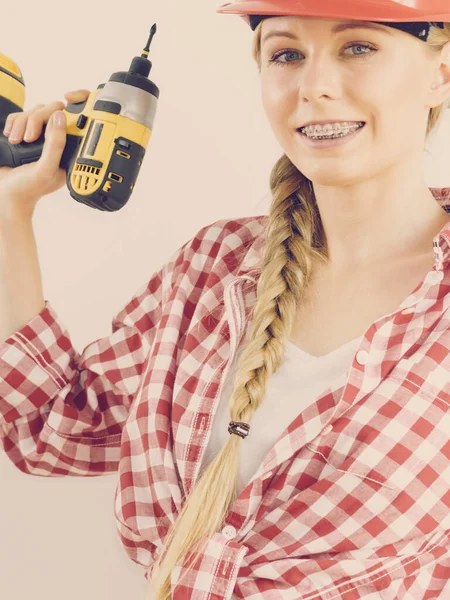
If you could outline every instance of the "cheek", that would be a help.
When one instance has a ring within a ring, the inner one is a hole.
[[[262,85],[261,91],[262,101],[264,107],[267,111],[271,111],[279,104],[282,97],[282,93],[280,89],[276,86],[269,83],[271,82],[267,82]]]
[[[289,90],[287,86],[280,85],[279,82],[266,82],[261,89],[261,96],[262,104],[268,119],[274,127],[278,123],[282,123],[286,126],[287,120],[292,118],[298,110],[298,95]]]
[[[367,106],[372,106],[374,110],[387,117],[393,123],[397,119],[391,118],[394,114],[404,122],[404,115],[411,103],[412,91],[418,88],[417,82],[424,76],[419,65],[413,68],[411,64],[400,57],[389,65],[384,61],[371,72],[362,73],[358,80],[358,96],[365,99]]]

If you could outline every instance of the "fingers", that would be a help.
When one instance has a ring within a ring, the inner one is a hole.
[[[52,115],[57,110],[61,110],[65,108],[65,106],[63,102],[58,101],[38,108],[30,113],[28,119],[21,123],[21,128],[19,131],[19,140],[22,127],[26,130],[23,135],[23,139],[28,142],[35,141],[41,135],[44,123],[48,123],[48,122]]]
[[[79,90],[67,92],[64,95],[67,100],[72,103],[83,101],[87,99],[90,93],[90,91],[85,89],[79,89]]]
[[[32,110],[17,113],[13,113],[9,115],[6,121],[4,132],[8,137],[10,143],[15,144],[22,142],[25,138],[26,141],[35,141],[41,135],[43,124],[48,122],[53,112],[57,110],[61,110],[65,108],[64,102],[58,101],[45,105],[36,105]]]
[[[17,122],[25,117],[26,113],[22,112],[16,112],[14,113],[10,113],[7,118],[5,122],[4,130],[3,132],[5,136],[9,136],[10,143],[15,143],[17,139],[18,135],[18,129],[13,130],[16,123]],[[41,104],[36,106],[36,109],[39,109],[45,105]]]
[[[7,136],[11,144],[17,144],[23,141],[32,142],[39,138],[42,132],[43,124],[48,122],[53,112],[57,110],[65,109],[66,105],[60,101],[47,104],[39,104],[29,111],[11,113],[6,120],[4,130],[4,135]],[[71,103],[76,103],[86,101],[90,95],[90,91],[85,88],[65,93],[65,98]]]

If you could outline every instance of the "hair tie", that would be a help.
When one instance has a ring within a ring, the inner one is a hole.
[[[228,428],[228,432],[231,434],[235,433],[234,434],[238,435],[243,438],[245,438],[248,434],[250,427],[249,423],[241,422],[230,421],[229,427]]]

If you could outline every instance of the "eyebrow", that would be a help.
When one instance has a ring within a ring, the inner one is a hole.
[[[353,21],[350,23],[341,23],[334,26],[330,32],[335,33],[348,29],[353,29],[362,28],[376,30],[386,33],[390,35],[392,34],[391,30],[387,27],[373,22],[365,21]],[[282,36],[287,37],[293,39],[299,39],[295,34],[288,30],[283,30],[281,29],[268,32],[262,39],[262,43],[272,37],[278,36]]]

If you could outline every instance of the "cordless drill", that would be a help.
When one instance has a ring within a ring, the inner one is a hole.
[[[68,103],[64,111],[67,123],[67,140],[59,167],[66,170],[66,183],[72,197],[79,202],[96,209],[107,211],[117,211],[127,203],[134,188],[152,131],[160,89],[148,78],[152,65],[148,57],[151,41],[157,29],[153,24],[147,44],[141,55],[133,58],[129,70],[113,73],[106,84],[101,84],[91,93],[86,101],[77,103]],[[0,53],[0,166],[15,167],[38,160],[42,153],[45,137],[45,124],[39,139],[30,143],[10,144],[3,132],[6,119],[10,113],[23,111],[25,95],[25,84],[21,71],[14,61]]]

